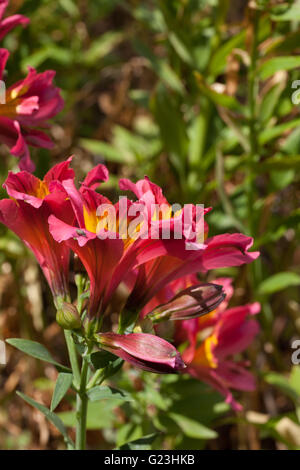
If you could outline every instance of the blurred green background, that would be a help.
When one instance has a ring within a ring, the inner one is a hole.
[[[50,132],[56,144],[51,152],[39,149],[31,150],[38,176],[42,176],[54,163],[74,154],[74,167],[83,176],[95,163],[106,162],[112,177],[102,188],[110,197],[118,198],[118,177],[142,178],[145,174],[162,187],[170,203],[203,203],[214,208],[207,218],[211,234],[241,231],[255,238],[254,248],[261,251],[261,257],[252,265],[222,270],[213,274],[233,276],[235,292],[232,305],[256,301],[261,303],[261,334],[246,353],[257,380],[257,391],[238,395],[245,411],[234,415],[218,394],[192,379],[150,375],[130,369],[117,377],[117,382],[132,392],[140,390],[135,403],[97,402],[90,407],[88,443],[90,448],[110,448],[159,430],[158,435],[139,445],[143,448],[189,449],[196,448],[223,449],[300,449],[300,368],[292,363],[292,344],[300,335],[300,250],[299,246],[300,198],[300,81],[300,1],[236,0],[150,0],[146,1],[88,0],[15,0],[10,3],[10,12],[20,12],[32,20],[27,29],[16,28],[2,43],[12,53],[7,66],[7,86],[23,77],[29,64],[41,71],[53,68],[56,72],[55,84],[62,89],[66,107],[53,121]],[[40,340],[63,359],[65,353],[59,329],[55,323],[49,293],[33,259],[14,235],[0,227],[0,333],[3,338],[19,336]],[[0,369],[0,448],[64,448],[60,436],[41,416],[15,397],[15,389],[20,387],[38,400],[49,403],[56,372],[51,366],[45,366],[8,348],[8,366]],[[16,170],[16,160],[1,145],[0,174],[2,184],[9,169]],[[60,409],[60,415],[67,424],[73,424],[67,399]]]

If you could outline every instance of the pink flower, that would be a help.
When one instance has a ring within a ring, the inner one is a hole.
[[[149,318],[155,323],[167,320],[187,320],[203,316],[216,309],[225,298],[225,294],[221,285],[210,283],[202,283],[193,285],[181,290],[172,298],[169,301],[155,307],[146,317]]]
[[[68,168],[71,158],[64,162],[56,165],[47,173],[42,181],[31,174],[24,171],[14,174],[10,172],[4,186],[11,199],[4,199],[0,201],[0,222],[16,233],[34,254],[42,269],[55,298],[61,297],[65,298],[68,294],[69,256],[69,248],[65,245],[60,245],[54,240],[49,231],[48,220],[50,214],[55,214],[70,223],[74,217],[68,200],[61,184],[64,180],[74,177],[73,169]]]
[[[233,361],[232,356],[245,350],[251,343],[259,330],[258,322],[252,317],[260,311],[260,305],[256,303],[234,308],[228,308],[228,303],[233,293],[231,278],[219,278],[212,281],[213,285],[220,284],[226,293],[226,298],[218,305],[216,309],[205,315],[192,319],[187,319],[182,321],[170,322],[168,324],[160,323],[155,327],[157,334],[164,336],[166,333],[168,337],[174,336],[175,346],[186,345],[182,355],[184,361],[187,365],[185,372],[200,380],[206,382],[226,397],[226,401],[236,410],[240,410],[242,406],[233,399],[231,389],[250,391],[255,388],[254,376],[245,369],[245,363]],[[180,296],[182,289],[200,284],[196,275],[189,275],[172,282],[159,292],[143,309],[143,315],[152,310],[157,303],[166,302],[176,294]]]
[[[232,308],[224,309],[222,304],[214,311],[205,316],[192,320],[186,320],[175,324],[175,341],[177,345],[188,342],[188,346],[181,355],[187,366],[186,372],[194,377],[207,383],[217,390],[226,397],[226,401],[236,410],[242,410],[241,406],[233,397],[231,389],[250,391],[255,390],[255,380],[251,373],[247,371],[245,367],[246,363],[233,361],[233,356],[245,350],[251,343],[259,331],[259,323],[251,317],[260,311],[260,306],[258,303]]]
[[[170,343],[159,337],[154,335],[142,333],[135,333],[124,335],[113,333],[98,333],[96,337],[101,347],[118,356],[135,366],[150,372],[161,373],[174,373],[180,371],[186,367],[182,360],[178,351]]]
[[[202,243],[198,243],[196,239],[191,244],[193,249],[187,250],[186,239],[176,240],[171,240],[170,249],[168,254],[148,261],[139,267],[135,272],[131,273],[127,281],[133,288],[127,302],[126,309],[131,310],[135,306],[141,309],[162,289],[171,282],[184,276],[198,272],[205,272],[211,269],[242,265],[253,261],[259,256],[259,252],[248,252],[253,243],[253,239],[240,233],[218,235],[207,239]],[[161,189],[146,179],[134,184],[127,180],[121,180],[120,185],[122,189],[131,190],[149,207],[152,203],[164,204],[163,218],[167,221],[169,218],[176,226],[176,216],[172,216],[171,207],[162,194]],[[207,225],[204,221],[204,234],[206,237],[208,230]],[[180,215],[185,221],[185,208]],[[197,209],[192,205],[193,218]],[[192,223],[193,231],[197,221],[193,219]],[[204,209],[203,216],[210,210]]]
[[[90,298],[88,312],[89,319],[101,318],[116,288],[123,281],[130,271],[152,259],[169,254],[175,255],[180,246],[182,256],[183,256],[184,240],[165,240],[157,236],[165,221],[158,221],[155,227],[155,232],[153,237],[142,238],[149,225],[148,217],[144,213],[145,201],[139,201],[135,203],[126,199],[125,215],[121,203],[113,204],[106,198],[102,196],[93,189],[99,180],[105,180],[109,177],[107,170],[101,165],[90,172],[78,191],[72,180],[62,182],[62,184],[71,202],[76,219],[72,227],[53,215],[49,219],[50,231],[57,242],[64,243],[76,253],[84,265],[90,280]],[[140,222],[132,233],[123,233],[122,228],[125,221],[129,224],[135,218],[128,215],[127,209],[137,209],[140,208]],[[97,214],[97,208],[102,205],[107,205],[104,214]],[[116,219],[110,225],[110,212],[116,214]],[[95,177],[98,171],[101,178]],[[172,225],[171,231],[175,229]]]
[[[42,73],[37,73],[33,68],[29,67],[29,72],[26,78],[9,87],[6,92],[6,99],[5,104],[0,104],[0,137],[3,142],[8,145],[12,154],[20,158],[20,168],[31,172],[35,168],[30,156],[28,145],[36,147],[51,148],[53,143],[46,133],[38,128],[46,128],[48,120],[55,116],[63,108],[63,101],[60,95],[59,89],[53,86],[54,71],[49,70]],[[6,49],[0,49],[0,80],[2,76],[9,54]]]
[[[0,40],[12,29],[16,26],[19,25],[26,26],[30,21],[30,20],[22,15],[18,14],[10,16],[4,19],[3,18],[6,9],[8,5],[8,0],[0,0]]]

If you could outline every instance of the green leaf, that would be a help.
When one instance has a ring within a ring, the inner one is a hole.
[[[299,395],[297,392],[290,383],[288,379],[281,374],[273,372],[272,372],[265,374],[264,379],[268,384],[276,386],[278,388],[294,401],[299,403]]]
[[[72,383],[73,377],[73,375],[68,373],[60,373],[58,376],[52,398],[50,409],[52,411],[54,411],[69,389]]]
[[[300,20],[300,4],[296,2],[294,3],[296,4],[288,5],[287,4],[275,6],[272,10],[273,14],[271,14],[271,19],[274,21],[295,21]]]
[[[281,57],[274,57],[266,61],[258,68],[258,72],[263,80],[267,79],[273,75],[278,71],[285,70],[292,70],[300,66],[300,56],[283,56]]]
[[[217,433],[213,430],[194,420],[182,415],[175,413],[170,413],[169,415],[171,419],[173,419],[183,432],[186,436],[197,439],[213,439],[217,437]]]
[[[300,124],[300,120],[299,118],[297,119],[291,120],[275,126],[264,130],[260,133],[258,139],[260,144],[263,145],[270,141],[271,140],[282,135],[285,131],[292,129],[299,126]]]
[[[259,287],[259,294],[271,294],[278,291],[282,290],[291,286],[295,286],[300,285],[300,275],[293,272],[282,272],[274,275],[270,277],[261,283]]]
[[[11,338],[6,340],[7,343],[13,346],[19,350],[37,359],[50,363],[54,365],[59,369],[66,372],[70,373],[71,369],[60,364],[54,360],[48,350],[41,344],[37,342],[29,340],[17,338]]]
[[[300,368],[297,366],[293,366],[292,370],[290,375],[289,382],[292,388],[296,391],[300,399]]]
[[[210,72],[214,74],[214,76],[221,74],[224,70],[226,66],[227,57],[231,52],[235,48],[240,47],[244,44],[246,33],[244,29],[239,33],[234,35],[226,42],[221,45],[217,49],[212,56],[209,66]]]
[[[280,151],[286,154],[291,155],[300,155],[300,126],[297,126],[288,136],[285,141],[280,147]]]
[[[180,160],[182,163],[182,167],[185,163],[185,158],[188,148],[188,140],[185,122],[182,114],[174,98],[163,85],[160,85],[150,101],[150,106],[159,127],[161,139],[166,150],[176,156],[179,162],[178,166],[180,167]]]
[[[90,139],[82,138],[79,142],[81,146],[90,152],[96,155],[100,155],[104,157],[108,161],[119,163],[128,164],[134,163],[129,157],[113,146],[103,141]]]
[[[243,108],[239,102],[232,96],[228,95],[224,93],[219,93],[205,83],[203,79],[202,75],[197,72],[196,71],[195,75],[197,82],[198,87],[203,94],[208,98],[216,105],[220,105],[220,106],[234,110],[239,110],[241,113],[243,110]]]
[[[181,59],[188,64],[191,65],[193,64],[194,60],[187,46],[179,35],[172,31],[168,34],[168,39],[176,52]]]
[[[59,0],[60,5],[61,5],[70,16],[75,18],[80,16],[80,12],[78,7],[76,5],[72,0]]]
[[[170,67],[166,61],[166,59],[162,59],[158,57],[144,44],[137,40],[134,40],[133,43],[135,48],[139,54],[147,58],[152,68],[165,84],[175,91],[182,95],[186,92],[185,91],[180,79],[174,70]]]
[[[153,433],[148,435],[147,435],[135,440],[129,442],[124,444],[120,447],[119,446],[118,450],[147,450],[151,449],[151,445],[159,434],[160,433]]]
[[[274,115],[274,111],[278,103],[280,96],[284,89],[285,85],[284,83],[280,83],[275,85],[269,90],[267,92],[263,97],[260,107],[259,114],[258,118],[261,123],[268,122],[273,115]]]
[[[117,359],[109,364],[104,370],[104,374],[105,378],[107,378],[111,376],[116,374],[122,367],[124,362],[121,358],[117,358]]]
[[[28,65],[34,67],[38,67],[47,60],[51,59],[52,60],[62,65],[67,66],[71,65],[73,61],[72,53],[71,53],[70,49],[62,48],[52,44],[49,44],[44,47],[38,50],[31,55],[27,56],[22,60],[21,65],[22,72],[26,72]]]
[[[267,159],[261,162],[255,162],[252,166],[256,173],[260,173],[273,170],[278,171],[279,175],[282,171],[292,169],[290,170],[295,170],[300,167],[300,155],[298,156],[287,156],[281,157],[275,156]]]
[[[121,334],[127,334],[132,333],[136,323],[139,315],[139,311],[133,311],[135,310],[130,311],[126,309],[124,309],[119,316],[119,322],[118,333]]]
[[[106,351],[103,350],[92,353],[90,356],[89,359],[90,362],[96,370],[101,369],[102,369],[107,366],[112,362],[116,360],[116,356]]]
[[[67,431],[63,423],[60,418],[46,407],[24,394],[20,392],[17,392],[18,397],[19,396],[26,402],[43,413],[48,420],[58,429],[63,436],[65,441],[68,446],[69,447],[74,448],[74,444],[70,438],[67,433]]]
[[[123,38],[123,34],[119,32],[111,31],[101,35],[97,40],[92,43],[89,49],[82,54],[82,63],[89,65],[93,65],[96,63],[112,51],[112,50]]]
[[[116,407],[120,405],[120,400],[102,400],[104,401],[92,402],[88,402],[87,419],[87,429],[95,430],[100,429],[108,429],[113,426],[116,420],[116,417],[113,411]],[[57,412],[57,416],[61,419],[65,426],[70,427],[76,427],[76,411]]]
[[[115,389],[111,387],[107,386],[96,386],[88,390],[87,394],[89,398],[92,402],[98,401],[104,399],[119,399],[125,401],[133,401],[133,399],[131,395],[127,392],[119,389]]]

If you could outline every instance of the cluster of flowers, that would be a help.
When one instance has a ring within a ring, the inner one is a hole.
[[[54,71],[48,70],[42,73],[38,73],[30,66],[27,77],[8,87],[5,94],[5,103],[0,105],[0,140],[10,148],[10,153],[20,158],[19,165],[21,169],[33,172],[35,167],[30,157],[29,146],[48,148],[52,147],[53,143],[49,137],[42,129],[47,128],[47,120],[55,116],[63,108],[63,99],[61,98],[59,89],[53,86]],[[28,18],[17,14],[3,19],[4,14],[8,4],[8,0],[0,0],[0,40],[12,29],[18,25],[26,26],[29,22]],[[0,47],[0,80],[3,80],[6,63],[9,57],[9,51]]]
[[[200,284],[195,273],[205,273],[212,269],[251,263],[260,253],[247,251],[254,240],[239,233],[208,237],[208,227],[205,221],[205,240],[202,244],[196,242],[193,250],[186,251],[185,234],[175,232],[185,224],[176,224],[176,218],[183,217],[183,212],[175,215],[169,210],[157,222],[157,232],[153,238],[142,238],[143,228],[151,223],[148,210],[137,227],[135,237],[124,238],[122,227],[124,221],[119,212],[119,202],[114,204],[96,190],[100,184],[108,179],[108,169],[103,165],[98,165],[90,171],[78,189],[74,182],[74,171],[70,168],[71,156],[67,161],[57,164],[40,180],[30,173],[24,171],[9,174],[4,186],[10,198],[0,200],[0,221],[17,234],[32,251],[38,260],[52,291],[57,311],[57,321],[66,328],[77,330],[89,341],[140,368],[157,373],[173,373],[183,370],[210,383],[223,393],[233,406],[237,407],[228,388],[253,389],[253,379],[243,366],[227,359],[234,353],[242,351],[252,340],[258,329],[256,321],[247,318],[259,310],[257,304],[225,310],[225,294],[230,297],[231,289],[230,282],[225,279],[206,284]],[[72,253],[79,258],[86,271],[89,282],[89,296],[86,308],[79,312],[71,302],[69,287],[70,257]],[[159,187],[146,178],[135,183],[125,179],[120,179],[120,189],[134,193],[138,201],[126,200],[129,206],[138,202],[146,207],[152,204],[169,204]],[[104,330],[103,318],[120,283],[126,284],[130,292],[120,315],[121,320],[118,333]],[[113,206],[117,217],[113,237],[100,236],[109,230],[106,213],[97,216],[97,207],[103,203]],[[174,326],[173,344],[159,336],[161,322],[169,319]],[[170,238],[166,239],[157,236],[166,219],[172,232]],[[188,345],[181,356],[175,346]]]

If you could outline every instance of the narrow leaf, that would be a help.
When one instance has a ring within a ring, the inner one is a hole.
[[[213,439],[218,436],[216,432],[200,423],[185,416],[175,413],[170,413],[169,417],[175,421],[175,422],[181,429],[186,436],[197,439]]]
[[[146,450],[151,449],[150,445],[151,445],[159,434],[160,433],[153,433],[148,435],[147,435],[135,440],[129,442],[125,444],[118,448],[118,450]]]
[[[128,155],[126,155],[119,150],[113,146],[105,142],[99,140],[82,138],[80,141],[80,145],[87,150],[93,154],[102,156],[108,161],[119,163],[127,163],[129,164],[133,162],[129,160]]]
[[[92,402],[98,401],[104,399],[118,399],[126,401],[133,401],[132,397],[128,392],[110,387],[108,386],[95,386],[88,391],[87,394],[89,398]]]
[[[291,286],[295,286],[300,285],[300,275],[293,272],[282,272],[274,275],[262,282],[259,288],[259,293],[264,294],[271,294],[278,291],[282,290]]]
[[[41,344],[37,342],[25,339],[15,338],[11,338],[6,340],[7,343],[13,346],[19,350],[37,359],[50,363],[54,365],[61,370],[68,372],[72,372],[69,368],[62,365],[55,361],[52,357],[48,350]]]
[[[300,56],[283,56],[281,57],[274,57],[266,61],[259,67],[258,71],[262,79],[265,80],[276,73],[277,71],[286,70],[292,70],[300,66]]]
[[[216,105],[219,105],[226,108],[233,110],[239,110],[241,113],[243,110],[243,108],[237,100],[232,96],[228,95],[224,93],[220,93],[216,91],[205,83],[202,75],[197,72],[196,71],[195,75],[197,82],[198,87],[200,91]]]
[[[107,366],[112,362],[116,360],[116,356],[106,351],[103,350],[92,353],[89,357],[89,360],[92,365],[96,370],[101,369],[102,369]]]
[[[60,373],[58,376],[52,398],[50,409],[52,411],[54,411],[69,389],[72,383],[73,377],[73,375],[68,373]]]
[[[43,413],[46,418],[58,429],[63,436],[66,443],[69,447],[74,448],[74,445],[67,433],[67,431],[63,423],[60,418],[46,407],[24,394],[20,392],[17,392],[18,397],[19,396],[26,402]]]

